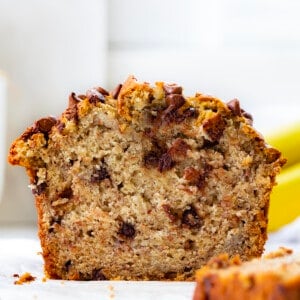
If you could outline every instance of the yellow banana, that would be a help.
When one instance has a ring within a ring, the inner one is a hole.
[[[283,155],[283,157],[287,158],[287,162],[284,168],[286,168],[299,162],[300,162],[300,122],[295,124],[281,129],[274,132],[269,136],[266,137],[267,143],[281,151]]]
[[[300,162],[288,168],[283,170],[282,173],[277,176],[277,181],[278,185],[274,187],[271,196],[269,212],[269,231],[273,231],[276,230],[282,226],[289,223],[299,216],[300,216]]]

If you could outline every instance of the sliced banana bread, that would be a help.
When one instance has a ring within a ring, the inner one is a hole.
[[[84,280],[120,279],[129,280],[188,280],[194,278],[194,272],[215,255],[226,252],[231,256],[238,254],[245,260],[261,255],[266,238],[269,198],[277,174],[285,161],[279,151],[265,144],[264,138],[252,128],[252,117],[241,108],[238,100],[234,99],[226,104],[216,98],[198,93],[191,97],[184,97],[181,86],[159,82],[152,86],[147,83],[139,83],[131,75],[123,85],[119,85],[110,93],[100,87],[89,90],[85,95],[70,94],[68,107],[59,119],[48,117],[38,120],[12,144],[9,155],[9,163],[25,167],[30,179],[30,185],[35,198],[38,215],[39,233],[42,247],[46,273],[52,278]]]

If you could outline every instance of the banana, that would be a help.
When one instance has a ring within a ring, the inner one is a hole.
[[[287,162],[284,169],[297,163],[300,162],[300,123],[297,123],[281,129],[277,131],[266,137],[267,143],[276,148],[282,152],[283,157],[287,158]]]
[[[299,216],[300,216],[300,162],[288,168],[283,170],[282,173],[277,176],[277,186],[274,187],[271,195],[269,213],[269,223],[268,230],[273,231],[278,229],[282,226],[289,223]]]

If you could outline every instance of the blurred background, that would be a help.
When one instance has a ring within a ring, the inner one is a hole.
[[[300,120],[300,2],[296,0],[213,0],[209,1],[189,0],[155,0],[149,1],[133,0],[0,0],[0,70],[1,168],[3,175],[3,194],[0,206],[0,221],[36,221],[33,197],[28,187],[28,180],[23,169],[10,166],[5,162],[10,144],[36,119],[49,115],[59,116],[66,106],[70,91],[81,93],[97,84],[111,90],[116,84],[124,81],[129,74],[133,74],[141,81],[153,82],[157,81],[176,82],[183,86],[185,95],[193,95],[196,91],[214,95],[226,101],[236,98],[240,99],[243,108],[254,116],[254,127],[267,136]]]

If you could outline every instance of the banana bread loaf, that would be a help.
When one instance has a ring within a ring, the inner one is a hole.
[[[254,259],[248,262],[241,263],[238,255],[230,260],[226,254],[211,259],[208,264],[197,272],[197,284],[194,295],[194,300],[204,300],[208,299],[213,300],[269,300],[273,299],[280,300],[300,300],[300,255],[292,255],[292,251],[281,247],[280,249],[259,259]]]
[[[240,108],[239,101],[235,99],[226,104],[216,98],[198,93],[191,97],[184,97],[180,85],[158,82],[153,86],[147,83],[139,83],[131,75],[123,85],[119,85],[110,93],[100,87],[91,89],[84,95],[70,94],[68,107],[60,118],[48,117],[38,120],[30,127],[12,144],[9,155],[9,163],[25,167],[30,180],[30,186],[35,197],[40,237],[46,272],[50,278],[85,280],[119,279],[128,280],[188,280],[194,278],[194,272],[215,255],[226,252],[231,256],[238,254],[245,260],[261,255],[265,243],[268,218],[269,195],[275,182],[275,177],[285,161],[277,150],[265,144],[264,138],[253,129],[251,115]]]

